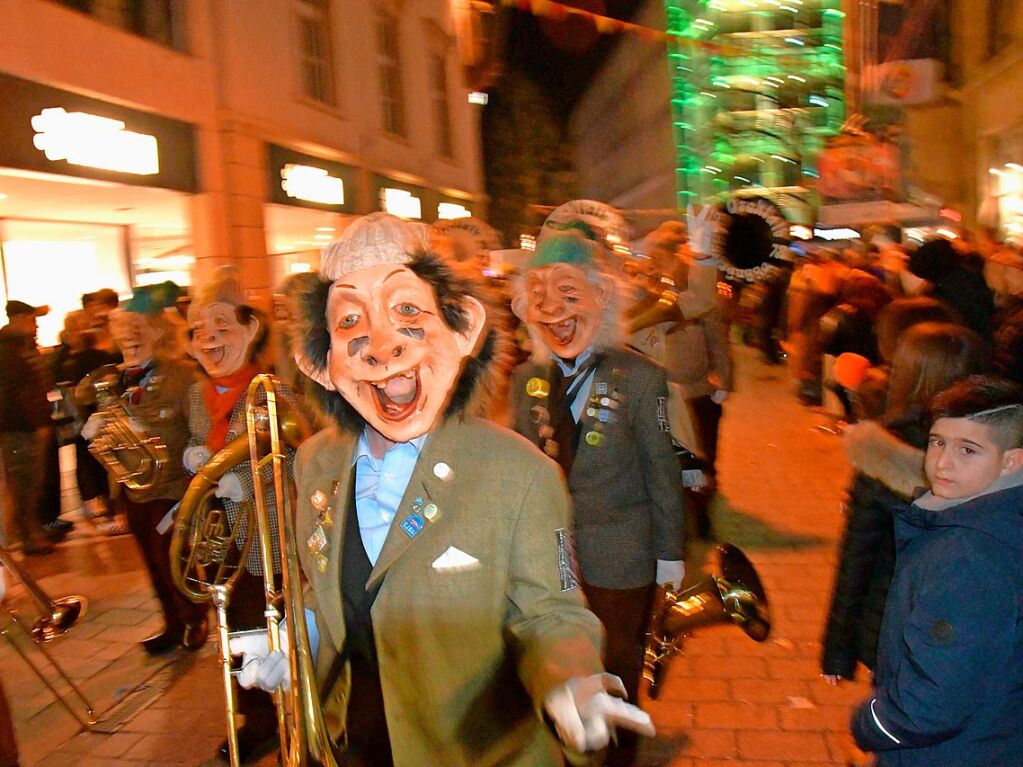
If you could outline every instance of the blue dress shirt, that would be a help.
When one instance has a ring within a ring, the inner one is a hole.
[[[356,471],[355,490],[357,514],[361,538],[371,564],[375,565],[414,469],[427,434],[405,443],[395,443],[380,459],[372,455],[365,430],[360,436],[353,461]]]

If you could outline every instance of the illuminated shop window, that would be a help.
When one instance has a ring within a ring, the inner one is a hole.
[[[404,137],[406,133],[405,109],[404,104],[400,50],[399,23],[397,14],[383,8],[378,8],[376,19],[377,55],[383,123],[383,128],[386,132]]]
[[[329,105],[335,105],[335,94],[332,57],[330,43],[329,6],[328,0],[296,0],[295,5],[297,27],[300,74],[302,94],[310,99]]]

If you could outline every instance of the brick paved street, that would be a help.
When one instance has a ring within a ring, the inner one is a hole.
[[[714,513],[719,537],[740,546],[756,565],[769,593],[775,628],[768,642],[756,644],[733,626],[706,627],[686,643],[686,655],[673,660],[660,700],[647,704],[660,731],[657,739],[644,745],[643,767],[716,767],[740,764],[755,767],[806,767],[849,763],[846,731],[849,706],[867,692],[863,682],[830,689],[818,676],[819,636],[833,576],[836,544],[841,527],[840,500],[848,475],[838,438],[815,428],[827,419],[797,404],[783,368],[762,366],[750,350],[738,348],[740,390],[726,402],[720,461],[721,495]],[[220,763],[212,757],[225,732],[222,696],[213,643],[197,653],[152,660],[142,653],[137,641],[160,628],[155,606],[130,537],[93,538],[83,522],[55,556],[27,559],[26,567],[52,598],[79,592],[89,600],[89,612],[73,630],[47,647],[93,702],[102,721],[85,733],[6,643],[0,641],[0,672],[15,712],[23,765],[94,767],[101,765],[199,765]],[[7,601],[24,616],[34,611],[22,588],[14,586]],[[696,583],[709,548],[705,544],[692,552],[689,580]],[[46,663],[32,648],[26,649],[37,663]]]

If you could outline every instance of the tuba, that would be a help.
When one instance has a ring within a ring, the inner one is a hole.
[[[289,636],[290,691],[275,691],[283,764],[287,767],[314,765],[337,767],[332,744],[324,721],[307,627],[295,535],[294,511],[285,463],[285,444],[298,445],[304,436],[303,421],[278,394],[276,378],[262,373],[251,381],[246,398],[247,433],[226,446],[193,478],[176,514],[170,553],[172,574],[179,589],[195,602],[211,601],[216,607],[222,676],[225,693],[231,767],[239,764],[235,725],[236,709],[229,645],[230,633],[226,612],[232,591],[252,545],[258,545],[263,575],[270,652],[281,650],[279,623],[283,613]],[[224,474],[248,460],[251,466],[255,499],[245,523],[236,519],[236,528],[251,531],[240,545],[223,513],[212,504],[218,481]],[[270,514],[276,514],[281,555],[281,589],[274,585]],[[267,467],[272,468],[275,508],[266,508],[263,473]]]
[[[150,489],[157,483],[160,473],[169,461],[168,449],[162,438],[147,433],[129,408],[130,391],[120,392],[119,371],[116,365],[105,365],[89,374],[78,386],[75,394],[82,404],[99,406],[97,412],[103,418],[100,432],[89,444],[89,450],[116,482],[131,490],[142,491]]]
[[[649,696],[654,700],[659,696],[668,660],[681,650],[681,642],[698,627],[718,623],[734,623],[756,642],[767,640],[771,627],[771,619],[766,594],[755,569],[740,549],[729,544],[721,544],[717,549],[721,575],[714,576],[681,593],[664,590],[660,602],[653,612],[648,629],[644,657],[643,677],[647,682]]]

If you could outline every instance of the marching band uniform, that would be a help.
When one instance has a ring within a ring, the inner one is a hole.
[[[169,560],[170,534],[161,523],[185,491],[188,480],[182,465],[182,456],[188,437],[187,417],[184,410],[188,387],[195,375],[195,366],[172,354],[174,328],[160,316],[178,295],[176,285],[172,290],[164,285],[139,287],[126,305],[111,314],[112,333],[126,357],[117,374],[117,390],[124,393],[131,416],[148,434],[159,437],[167,447],[168,461],[158,472],[153,486],[144,490],[125,489],[125,509],[129,528],[137,543],[162,609],[165,625],[164,631],[143,641],[143,647],[149,654],[162,654],[183,645],[187,650],[200,648],[207,636],[206,605],[193,604],[176,587],[171,576]],[[105,415],[101,412],[92,416],[83,429],[83,437],[94,439]]]
[[[631,700],[638,700],[644,649],[644,634],[655,594],[655,582],[672,581],[675,587],[682,585],[684,524],[681,478],[671,444],[666,409],[668,393],[664,369],[643,356],[619,347],[612,339],[608,320],[614,320],[613,282],[600,272],[601,246],[573,232],[549,235],[541,241],[512,308],[528,323],[535,340],[551,351],[551,362],[527,361],[514,370],[511,387],[515,430],[540,446],[560,463],[572,497],[574,535],[584,595],[606,630],[605,667],[622,679]],[[632,765],[637,741],[633,733],[625,733],[609,751],[607,765]]]
[[[546,693],[565,678],[599,672],[599,626],[584,607],[565,562],[559,563],[558,533],[568,526],[568,505],[558,471],[521,440],[484,420],[459,418],[446,421],[427,436],[375,563],[368,562],[354,517],[357,436],[326,429],[299,449],[297,535],[302,568],[309,580],[307,607],[314,607],[320,640],[316,664],[330,731],[338,737],[347,715],[349,739],[361,740],[362,750],[373,747],[359,730],[370,719],[374,733],[390,736],[375,747],[391,747],[394,765],[560,765],[558,744],[536,714]],[[377,719],[361,710],[379,694]],[[378,674],[379,693],[365,678]],[[317,528],[326,533],[320,549]],[[484,445],[488,459],[479,460]]]
[[[560,747],[541,717],[545,713],[568,748],[591,751],[608,743],[610,722],[653,734],[649,716],[607,692],[620,689],[621,681],[599,672],[599,626],[580,598],[569,537],[567,496],[555,466],[518,436],[467,414],[471,398],[487,385],[501,343],[474,288],[429,247],[424,229],[382,213],[356,220],[323,254],[320,285],[303,298],[304,346],[298,361],[318,401],[336,424],[302,444],[297,457],[297,541],[302,569],[308,581],[306,621],[316,621],[316,673],[328,729],[348,765],[483,767],[493,765],[554,766],[564,763]],[[270,689],[281,683],[281,659],[269,657],[266,638],[246,638],[231,649],[243,653],[250,683]]]
[[[247,435],[246,397],[249,384],[260,371],[254,360],[267,328],[259,328],[259,318],[246,306],[235,268],[222,266],[205,283],[197,286],[189,310],[190,350],[210,377],[192,384],[187,394],[189,439],[184,461],[189,473],[197,473],[207,461],[235,439]],[[241,576],[232,589],[227,609],[227,621],[233,631],[265,627],[265,589],[258,542],[254,540]],[[243,763],[277,742],[276,708],[262,691],[242,689],[237,692],[237,710],[245,716],[245,724],[238,732],[239,752]],[[236,537],[237,546],[241,547],[250,533],[246,528],[254,502],[255,485],[251,468],[248,462],[223,477],[215,493]],[[278,530],[272,466],[263,469],[264,502],[268,515],[275,587],[279,588],[281,571]],[[297,413],[297,404],[291,390],[282,385],[277,391]],[[285,468],[289,475],[293,472],[294,450],[288,447]],[[229,754],[226,741],[219,751],[225,759]],[[239,320],[239,309],[248,314],[248,322]],[[266,395],[261,389],[257,402],[265,403]]]

